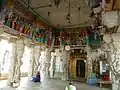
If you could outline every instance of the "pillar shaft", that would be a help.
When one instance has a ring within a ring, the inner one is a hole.
[[[33,73],[34,69],[34,65],[33,67],[34,61],[33,63],[34,59],[33,55],[34,53],[34,46],[33,45],[29,45],[28,47],[30,51],[29,55],[30,53],[30,59],[29,57],[30,61],[30,64],[28,73],[28,77],[31,78],[32,77],[34,72]]]
[[[15,66],[16,60],[16,39],[15,38],[11,38],[9,41],[12,45],[13,49],[12,50],[11,63],[10,72],[9,70],[8,79],[8,84],[9,86],[14,79],[15,69],[16,64]]]
[[[120,71],[120,42],[119,44],[120,40],[120,34],[106,34],[104,37],[104,41],[105,41],[107,45],[105,45],[105,49],[107,52],[108,61],[111,71],[111,75],[113,83],[112,86],[112,90],[120,90],[120,75],[119,77]]]
[[[54,70],[54,66],[55,56],[55,52],[51,52],[51,56],[50,63],[49,71],[50,75],[50,78],[53,78],[54,74],[53,75]]]
[[[49,73],[50,61],[51,56],[50,53],[50,49],[46,49],[46,54],[45,67],[45,77],[46,79],[50,77]]]
[[[23,39],[19,38],[21,39],[17,39],[11,38],[10,41],[11,44],[12,42],[13,49],[12,53],[13,53],[12,57],[10,58],[12,58],[10,71],[8,76],[9,76],[8,80],[8,84],[10,85],[15,82],[18,83],[20,82],[20,78],[21,74],[20,68],[22,64],[22,62],[21,58],[23,57],[24,49],[24,44]]]
[[[15,70],[14,81],[19,82],[20,80],[21,73],[20,68],[23,63],[21,59],[22,59],[24,51],[24,41],[21,39],[20,39],[16,41],[16,55],[17,53],[16,58],[16,65]]]
[[[40,46],[35,46],[34,49],[33,53],[34,51],[33,55],[35,56],[33,56],[34,62],[34,68],[33,75],[36,75],[37,71],[40,71],[38,70],[40,63],[39,65],[40,52]]]
[[[64,50],[63,49],[62,56],[62,61],[63,65],[62,70],[63,68],[63,73],[62,80],[68,80],[68,74],[69,62],[69,55],[70,53]]]
[[[86,47],[87,53],[87,74],[85,75],[89,75],[85,77],[88,77],[92,72],[92,57],[90,56],[92,56],[90,47],[88,46]]]

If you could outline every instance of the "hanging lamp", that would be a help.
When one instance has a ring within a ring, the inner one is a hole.
[[[8,6],[12,11],[13,5],[14,0],[8,0],[7,2],[8,4]]]
[[[60,4],[62,1],[63,0],[53,0],[56,7],[58,8]]]

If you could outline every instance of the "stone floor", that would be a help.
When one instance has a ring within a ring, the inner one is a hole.
[[[21,85],[17,88],[11,88],[6,85],[6,82],[8,81],[0,81],[0,90],[66,90],[64,89],[66,85],[68,85],[69,82],[65,81],[57,80],[50,80],[40,83],[34,83],[27,80],[29,79],[25,78],[21,80]],[[81,83],[74,83],[74,84],[77,88],[77,90],[108,90],[110,89],[101,88],[93,86],[91,86]]]

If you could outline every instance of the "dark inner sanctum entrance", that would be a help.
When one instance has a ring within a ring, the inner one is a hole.
[[[77,60],[76,69],[76,73],[77,75],[75,76],[79,77],[83,77],[84,79],[85,75],[85,64],[84,60]]]

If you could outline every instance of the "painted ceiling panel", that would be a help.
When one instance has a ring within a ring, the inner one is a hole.
[[[64,26],[71,25],[80,24],[88,21],[88,18],[91,12],[91,10],[89,6],[87,6],[87,3],[86,5],[85,0],[70,0],[70,8],[71,6],[70,14],[71,18],[70,16],[71,23],[67,23],[70,22],[66,19],[69,11],[69,0],[61,0],[61,2],[59,6],[58,5],[58,9],[55,5],[54,2],[54,0],[30,0],[30,6],[33,8],[35,8],[37,9],[33,9],[38,12],[38,13],[50,23],[53,25],[55,25],[55,26],[59,24],[60,26]],[[45,6],[51,4],[52,2],[52,7],[36,8],[41,6]],[[27,3],[28,3],[28,0],[23,0]],[[80,12],[78,9],[80,6]],[[48,12],[50,12],[50,15],[48,15]]]

